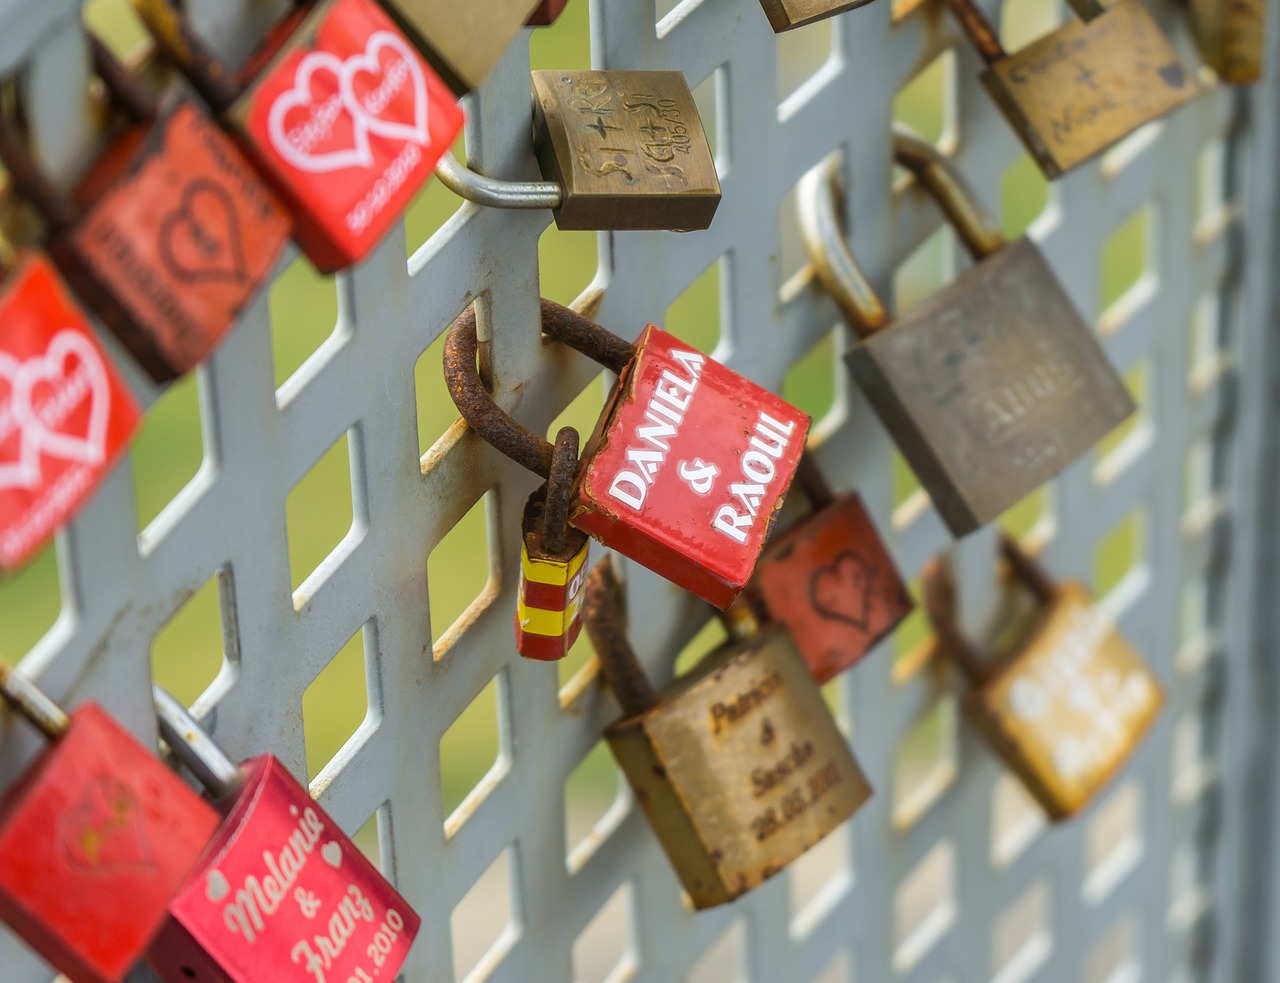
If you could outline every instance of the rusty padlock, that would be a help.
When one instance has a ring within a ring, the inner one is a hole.
[[[1087,588],[1075,580],[1060,584],[1006,535],[1000,546],[1014,576],[1030,590],[1041,610],[1007,655],[996,661],[985,658],[958,624],[954,578],[946,560],[933,558],[923,574],[925,603],[942,651],[954,661],[972,687],[964,700],[965,713],[1053,821],[1078,814],[1120,770],[1152,726],[1163,702],[1162,687],[1106,614],[1094,604]]]
[[[894,138],[895,157],[937,201],[978,262],[913,311],[892,321],[850,253],[841,229],[838,175],[832,159],[807,174],[799,192],[802,234],[816,273],[861,339],[845,356],[850,370],[954,535],[961,536],[987,523],[1048,480],[1133,413],[1135,406],[1122,381],[1033,242],[1025,236],[1009,246],[992,218],[978,204],[963,178],[931,144],[900,131]]]
[[[146,959],[167,983],[243,983],[335,980],[368,983],[375,979],[395,980],[420,925],[420,918],[274,756],[266,753],[236,766],[174,697],[157,686],[154,691],[161,733],[176,757],[200,780],[226,818],[169,907],[169,918]]]
[[[597,652],[601,669],[625,715],[605,730],[606,740],[695,908],[704,908],[732,901],[789,865],[843,823],[871,796],[871,789],[830,712],[818,686],[783,626],[775,625],[759,631],[739,620],[731,624],[742,633],[706,656],[696,669],[655,693],[625,634],[619,588],[607,558],[589,574],[585,606],[587,631]]]
[[[0,694],[8,705],[36,726],[52,743],[0,800],[0,919],[18,933],[40,956],[76,983],[118,983],[139,959],[164,922],[167,906],[218,825],[218,815],[93,701],[65,713],[33,684],[11,667],[0,663]]]
[[[872,0],[760,0],[761,5],[775,34],[822,20],[865,5]]]
[[[1188,10],[1193,34],[1201,56],[1223,82],[1235,85],[1252,84],[1260,79],[1265,55],[1267,6],[1265,0],[1188,0]]]
[[[320,272],[335,272],[363,259],[387,234],[431,174],[436,162],[460,132],[464,116],[454,97],[373,0],[317,0],[300,19],[282,22],[236,80],[190,29],[171,0],[134,0],[134,4],[160,45],[222,117],[293,211],[297,243]]]
[[[529,17],[526,23],[529,27],[550,26],[560,17],[569,0],[543,0]]]
[[[14,569],[28,559],[87,499],[112,468],[140,423],[141,411],[94,335],[86,316],[75,303],[50,262],[42,254],[26,252],[11,254],[0,246],[0,266],[7,271],[0,278],[0,571]]]
[[[747,583],[798,464],[810,422],[807,415],[651,323],[632,346],[576,312],[544,299],[541,304],[542,330],[547,338],[569,345],[619,376],[586,450],[576,482],[570,521],[578,528],[719,608],[727,607]],[[477,368],[476,314],[473,305],[451,327],[444,353],[445,374],[453,401],[476,434],[534,473],[549,476],[552,445],[505,415],[482,384]]]
[[[551,209],[558,228],[565,230],[700,230],[709,227],[722,197],[716,167],[690,88],[682,73],[665,71],[535,71],[532,76],[534,104],[534,146],[544,182],[508,182],[477,174],[445,154],[436,170],[442,182],[460,196],[484,206],[521,209]]]
[[[1120,0],[1108,8],[1098,0],[1068,0],[1080,19],[1068,23],[1013,54],[1006,54],[994,29],[973,0],[947,0],[963,29],[987,67],[980,78],[1046,176],[1053,179],[1095,156],[1137,128],[1168,113],[1193,98],[1197,90],[1193,77],[1184,69],[1167,37],[1139,0]]]
[[[94,66],[109,91],[134,124],[107,148],[70,197],[64,196],[38,166],[13,118],[0,113],[0,156],[17,191],[34,204],[49,227],[45,247],[74,291],[112,330],[155,381],[164,381],[191,370],[213,350],[272,271],[290,233],[288,214],[235,145],[193,101],[174,89],[157,101],[96,39],[91,39]]]
[[[581,609],[590,541],[586,534],[569,524],[568,516],[578,464],[579,434],[568,426],[558,433],[547,482],[529,496],[522,515],[521,564],[515,625],[516,649],[522,657],[542,661],[555,661],[565,657],[579,636],[582,624]]]
[[[800,461],[795,484],[814,511],[793,526],[770,538],[752,579],[735,605],[749,604],[758,619],[782,623],[820,684],[855,664],[913,610],[913,602],[889,552],[859,496],[854,491],[835,496],[809,452]]]

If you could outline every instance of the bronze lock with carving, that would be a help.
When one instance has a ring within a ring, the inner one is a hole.
[[[1201,55],[1223,82],[1235,85],[1255,83],[1261,77],[1266,41],[1266,0],[1188,0],[1187,6],[1193,35]]]
[[[1139,0],[1122,0],[1107,8],[1098,0],[1068,0],[1080,19],[1075,19],[1013,54],[1005,53],[994,29],[973,0],[948,0],[950,7],[987,67],[980,78],[1047,177],[1053,179],[1100,153],[1135,129],[1177,108],[1196,94],[1195,81],[1181,64],[1169,40]]]
[[[602,671],[622,706],[624,717],[607,728],[604,736],[696,909],[731,902],[787,866],[850,817],[870,796],[871,790],[802,658],[780,625],[729,642],[707,655],[696,669],[655,694],[622,628],[619,589],[607,559],[587,578],[586,627],[599,658]]]
[[[964,179],[936,149],[916,136],[895,133],[895,157],[938,202],[978,262],[914,310],[892,321],[847,247],[841,227],[837,173],[832,160],[806,175],[800,190],[801,230],[818,278],[830,292],[861,339],[845,356],[849,368],[954,535],[961,536],[987,523],[1074,461],[1136,409],[1121,379],[1035,245],[1026,236],[1009,246],[991,217],[978,206]]]
[[[822,20],[865,5],[872,0],[759,0],[775,34]]]
[[[1152,726],[1165,699],[1160,684],[1104,611],[1096,607],[1086,586],[1075,580],[1058,583],[1009,537],[1002,537],[1001,548],[1014,578],[1030,590],[1039,608],[1006,655],[993,662],[983,657],[958,625],[954,580],[948,564],[937,557],[929,563],[924,576],[925,602],[942,650],[954,661],[972,686],[964,701],[965,713],[1005,763],[1016,774],[1053,821],[1076,815],[1117,775]]]

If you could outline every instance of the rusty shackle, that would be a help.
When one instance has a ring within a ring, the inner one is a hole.
[[[986,65],[991,65],[1005,58],[1007,54],[999,39],[996,29],[978,6],[975,0],[947,0],[948,5],[957,19],[964,33]],[[1069,4],[1082,21],[1088,22],[1105,12],[1106,8],[1100,0],[1068,0]]]
[[[619,702],[626,717],[642,714],[656,705],[657,696],[627,636],[622,589],[614,574],[611,557],[606,557],[589,574],[586,582],[583,606],[584,625],[597,654],[602,673]]]

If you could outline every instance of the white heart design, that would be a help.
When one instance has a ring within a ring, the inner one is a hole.
[[[378,31],[369,36],[364,53],[350,56],[343,64],[341,83],[343,93],[352,111],[362,117],[369,132],[392,139],[416,142],[424,146],[429,145],[428,114],[428,100],[425,75],[415,53],[403,38],[389,31]],[[392,67],[392,71],[400,70],[413,82],[414,119],[411,124],[382,118],[381,113],[403,88],[403,79],[395,79],[384,69],[379,56],[387,48],[400,55],[400,62]],[[355,94],[354,77],[361,72],[381,73],[385,76],[382,85],[361,99]],[[371,96],[383,92],[384,100],[381,106],[369,104]]]
[[[230,892],[230,886],[225,876],[216,869],[209,873],[206,882],[206,896],[210,902],[217,903],[224,899]]]
[[[336,869],[340,867],[343,857],[343,852],[340,844],[336,841],[328,841],[321,849],[321,855],[325,862]]]
[[[110,384],[103,361],[91,340],[77,330],[63,329],[51,339],[44,356],[35,356],[22,363],[15,383],[13,401],[16,416],[20,425],[40,451],[49,456],[91,464],[101,464],[106,458],[106,433],[110,415]],[[64,433],[60,428],[68,416],[77,410],[86,397],[89,401],[89,423],[85,436]],[[54,387],[54,394],[38,409],[31,403],[34,386],[44,381]],[[65,363],[70,355],[80,361],[79,374],[64,373]],[[78,395],[71,387],[73,383],[84,387],[84,392]],[[59,381],[63,383],[62,389],[56,388]]]
[[[17,402],[18,379],[23,364],[6,353],[0,351],[0,379],[7,381],[11,387],[8,402],[0,402],[0,442],[4,441],[14,430],[18,431],[19,442],[18,457],[15,461],[0,462],[0,491],[11,488],[35,488],[41,480],[41,471],[39,459],[39,448],[19,413]]]
[[[321,173],[351,167],[368,167],[372,162],[365,114],[354,106],[347,93],[344,61],[327,52],[315,50],[304,57],[298,67],[293,88],[279,95],[271,107],[268,119],[268,131],[272,144],[283,159],[298,169],[311,173]],[[306,137],[306,130],[313,126],[318,128],[310,144],[321,142],[341,114],[350,115],[353,126],[353,147],[322,153],[313,153],[310,146],[298,147],[290,138],[290,133],[300,129],[304,131],[301,136]],[[318,71],[328,71],[339,80],[339,91],[319,106],[314,105],[311,89],[311,79]],[[285,117],[291,109],[312,106],[310,122],[294,131],[285,130]]]

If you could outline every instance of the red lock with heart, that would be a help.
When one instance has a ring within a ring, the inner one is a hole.
[[[191,370],[213,350],[271,273],[289,236],[290,223],[285,210],[232,141],[190,100],[175,90],[158,102],[95,40],[91,41],[97,73],[133,123],[96,162],[69,199],[39,169],[14,121],[0,114],[0,155],[18,192],[35,204],[49,227],[46,248],[71,286],[118,337],[155,380],[164,381]]]
[[[218,825],[216,813],[95,703],[84,703],[67,714],[12,668],[0,664],[0,691],[6,703],[36,725],[53,742],[0,800],[0,919],[17,932],[36,952],[75,983],[117,983],[138,960],[164,922],[167,905]]]
[[[140,409],[99,344],[82,311],[75,304],[49,261],[38,253],[20,253],[8,265],[8,273],[0,283],[0,571],[19,567],[84,503],[112,467],[139,424]]]
[[[754,577],[737,603],[750,605],[758,619],[784,623],[818,682],[825,682],[854,664],[913,611],[914,604],[905,584],[860,497],[853,492],[835,496],[811,456],[804,455],[795,481],[813,508],[812,513],[770,541],[762,555]]]
[[[293,210],[298,243],[318,270],[330,273],[362,260],[395,224],[461,130],[463,114],[457,100],[374,0],[320,0],[300,19],[289,20],[271,34],[236,82],[185,24],[170,0],[133,0],[157,40],[225,119]]]
[[[263,754],[237,767],[178,702],[158,686],[154,693],[162,734],[174,753],[201,781],[225,816],[222,825],[170,905],[169,918],[146,959],[164,980],[174,983],[300,983],[330,980],[361,983],[395,980],[421,923],[417,914],[273,755]]]

